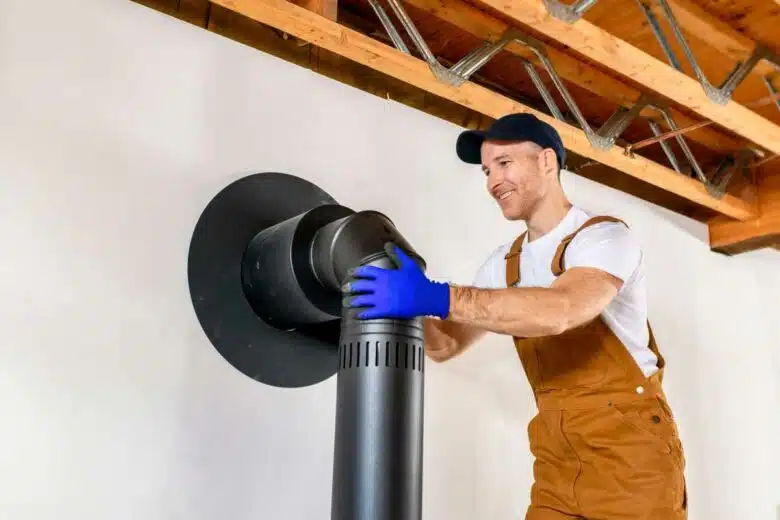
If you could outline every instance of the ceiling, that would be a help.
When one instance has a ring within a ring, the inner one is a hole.
[[[774,0],[568,0],[548,9],[548,0],[295,0],[135,0],[150,7],[381,96],[388,97],[468,128],[484,128],[498,116],[511,111],[532,111],[558,128],[572,159],[567,166],[574,172],[709,224],[711,250],[732,255],[764,247],[780,247],[780,96],[780,4]],[[493,52],[466,78],[454,76],[448,69],[480,47],[492,44]],[[745,61],[732,93],[707,93],[689,59],[691,55],[714,92]],[[621,115],[626,126],[623,130],[601,126]],[[555,9],[572,13],[574,3],[586,8],[568,20]],[[386,16],[398,33],[392,36],[381,21]],[[676,37],[675,26],[687,44],[687,50]],[[416,46],[413,33],[417,32],[424,44]],[[665,135],[673,129],[684,130],[678,135]],[[648,143],[660,133],[662,140]],[[404,28],[405,17],[413,26]]]

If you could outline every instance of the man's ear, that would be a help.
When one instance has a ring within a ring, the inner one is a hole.
[[[539,155],[539,166],[541,170],[547,174],[556,174],[556,165],[557,157],[554,150],[550,148],[544,148]]]

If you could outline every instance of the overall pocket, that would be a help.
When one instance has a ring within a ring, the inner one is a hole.
[[[638,435],[670,456],[678,468],[684,469],[684,459],[677,426],[669,407],[663,398],[658,396],[626,403],[615,404],[611,406],[616,418],[624,425],[632,429]]]

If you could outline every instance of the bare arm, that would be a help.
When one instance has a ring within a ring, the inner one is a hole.
[[[424,326],[425,351],[429,358],[436,362],[447,361],[463,352],[486,334],[485,330],[467,324],[459,323],[448,320],[441,320],[430,318],[425,318]]]
[[[450,286],[450,314],[447,320],[498,333],[521,337],[532,337],[556,335],[596,318],[616,295],[623,283],[620,279],[599,269],[576,267],[565,272],[548,288],[525,288],[481,289],[473,287]]]

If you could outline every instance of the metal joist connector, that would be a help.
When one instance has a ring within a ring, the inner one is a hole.
[[[780,65],[780,59],[763,45],[758,45],[746,61],[738,63],[719,88],[711,83],[699,65],[667,0],[654,0],[660,5],[661,9],[693,70],[695,75],[709,99],[717,104],[724,105],[729,102],[735,90],[739,85],[755,67],[757,63],[763,59],[768,60],[776,65]],[[653,32],[673,66],[679,70],[679,62],[672,52],[668,41],[660,29],[653,28]],[[649,9],[642,1],[638,0],[643,11],[650,21]]]
[[[450,70],[465,80],[469,78],[474,73],[481,68],[506,47],[512,40],[510,36],[506,34],[493,43],[487,42],[456,63]]]
[[[577,104],[569,92],[566,86],[558,74],[546,53],[546,49],[543,43],[515,28],[511,28],[507,30],[513,39],[529,48],[539,60],[542,65],[547,72],[566,104],[590,142],[593,147],[602,150],[609,150],[615,143],[615,138],[610,136],[601,135],[594,131],[582,114]]]
[[[398,31],[390,19],[386,12],[378,2],[377,0],[368,0],[368,1],[394,45],[398,49],[407,54],[411,54],[409,50]]]
[[[531,62],[521,58],[524,67],[543,99],[543,100],[553,116],[560,121],[566,121],[563,115],[549,90],[544,83]]]
[[[458,87],[467,81],[473,74],[487,63],[511,42],[511,38],[506,37],[493,42],[486,42],[463,58],[449,69],[442,65],[434,55],[399,0],[387,0],[390,6],[404,28],[416,48],[426,62],[437,79],[452,86]],[[400,35],[377,0],[369,0],[372,7],[396,47],[409,54],[408,49]]]
[[[683,153],[697,178],[704,184],[712,195],[719,196],[723,194],[718,187],[712,185],[704,174],[694,155],[690,149],[683,135],[678,133],[675,138]],[[670,110],[664,105],[658,103],[652,107],[661,113],[671,131],[676,132],[679,130],[671,115]]]
[[[733,174],[723,175],[717,172],[709,178],[705,175],[683,135],[686,129],[680,130],[676,124],[667,105],[659,100],[646,99],[644,106],[660,113],[670,131],[662,134],[660,127],[656,121],[648,121],[655,138],[642,141],[626,148],[626,154],[632,157],[635,150],[656,142],[660,145],[675,171],[682,173],[682,169],[677,158],[666,140],[674,136],[692,170],[692,174],[704,185],[710,195],[716,198],[721,198],[725,195],[727,186]],[[728,156],[723,164],[730,165]]]
[[[731,155],[724,158],[712,174],[709,184],[714,187],[710,191],[716,190],[716,196],[721,197],[725,194],[727,187],[735,173],[739,172],[743,173],[749,171],[751,164],[755,158],[755,153],[748,149],[738,150],[735,155]]]
[[[559,0],[544,0],[544,4],[550,14],[555,17],[567,23],[572,24],[579,20],[598,0],[577,0],[569,5],[564,3]]]
[[[646,95],[642,95],[631,107],[619,107],[608,120],[604,122],[597,132],[601,137],[616,139],[626,130],[633,120],[637,118],[644,108],[651,104],[651,99]]]
[[[680,62],[670,45],[664,34],[660,24],[657,18],[651,9],[644,0],[636,0],[637,4],[647,20],[654,34],[669,62],[675,69],[682,72],[682,67]]]
[[[670,163],[673,169],[679,173],[683,173],[682,172],[678,159],[669,145],[665,140],[660,140],[659,144]],[[659,124],[655,120],[648,119],[648,124],[651,130],[656,137],[662,136],[662,132]]]
[[[660,112],[672,132],[696,176],[713,196],[720,197],[725,193],[725,188],[733,174],[728,166],[741,167],[742,162],[725,160],[713,177],[714,183],[705,176],[684,138],[678,130],[668,107],[644,93],[631,107],[621,107],[596,131],[590,126],[547,55],[545,44],[513,27],[508,28],[496,42],[487,42],[464,57],[449,69],[443,66],[435,57],[401,4],[399,0],[387,0],[416,47],[438,79],[454,86],[459,86],[512,42],[519,42],[531,50],[547,73],[592,146],[597,149],[607,150],[613,147],[617,139],[640,114],[646,108],[652,108]],[[520,60],[552,115],[558,120],[565,121],[564,116],[532,63],[524,58]],[[404,53],[410,53],[401,36],[377,0],[368,0],[395,46]],[[678,159],[665,139],[672,136],[665,137],[656,121],[648,120],[651,130],[657,139],[647,141],[659,142],[674,171],[682,173]],[[736,69],[724,82],[725,90],[729,95],[751,70],[760,58],[755,57]],[[551,0],[545,0],[546,5],[559,4],[579,16],[594,4],[595,0],[577,2],[570,7]],[[764,79],[772,94],[777,93],[768,77]],[[695,59],[687,46],[682,44],[690,58],[695,64]],[[669,46],[667,54],[672,62],[676,60]],[[766,51],[757,49],[761,57],[766,57]],[[627,155],[634,153],[630,145],[626,150]],[[776,56],[769,56],[776,64],[780,64]],[[659,29],[656,33],[660,40],[663,36]],[[694,68],[704,78],[696,64]],[[656,0],[665,5],[665,0]]]
[[[774,97],[774,103],[780,111],[780,98],[777,90],[774,86],[772,80],[769,76],[763,76],[762,79],[768,90],[770,95]]]

